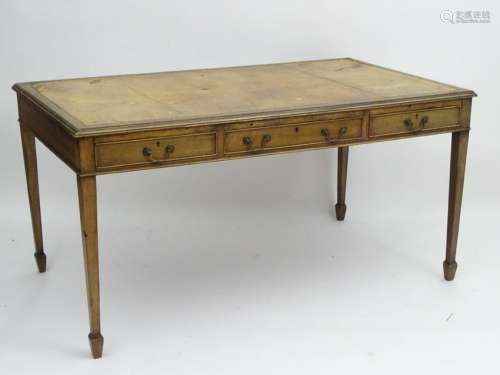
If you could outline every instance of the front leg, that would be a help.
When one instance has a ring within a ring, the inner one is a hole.
[[[446,251],[446,258],[443,264],[444,272],[444,276],[447,281],[453,280],[457,269],[456,256],[456,251],[459,228],[461,207],[463,190],[465,170],[469,130],[465,131],[452,133],[451,159],[450,166],[450,179],[449,192],[448,215],[447,234]]]
[[[88,336],[93,357],[98,358],[102,356],[103,344],[103,336],[101,335],[100,318],[99,274],[98,249],[97,205],[96,188],[96,176],[91,176],[85,177],[77,176],[82,236],[83,250],[87,292],[88,308],[89,314],[90,332]]]
[[[46,256],[44,252],[43,245],[42,229],[39,194],[38,176],[35,137],[32,131],[26,126],[21,123],[20,127],[23,153],[27,184],[28,196],[29,200],[35,248],[35,252],[34,254],[39,272],[42,273],[46,271]]]
[[[335,205],[336,217],[339,221],[344,220],[346,211],[346,206],[345,202],[346,190],[347,172],[348,160],[348,156],[349,146],[343,147],[338,147],[338,159],[337,182],[337,204]]]

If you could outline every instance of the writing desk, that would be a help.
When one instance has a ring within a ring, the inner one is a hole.
[[[339,59],[238,67],[22,83],[15,84],[13,88],[17,93],[22,144],[35,244],[35,257],[40,273],[46,270],[46,257],[43,246],[35,142],[35,136],[76,173],[78,189],[90,326],[89,340],[94,359],[102,356],[103,338],[101,334],[100,315],[96,176],[109,173],[158,168],[327,147],[338,147],[338,173],[336,215],[338,220],[343,220],[346,212],[345,199],[348,151],[350,145],[445,133],[452,133],[446,255],[443,265],[445,280],[453,280],[456,270],[456,251],[470,120],[472,91],[406,74],[348,58]]]

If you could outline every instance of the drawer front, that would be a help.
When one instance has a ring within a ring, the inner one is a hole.
[[[283,126],[252,129],[245,129],[226,132],[224,140],[224,154],[232,154],[245,153],[264,150],[272,150],[311,145],[325,145],[331,143],[360,138],[362,138],[362,118],[322,122],[315,122],[298,124],[291,126]]]
[[[369,129],[369,136],[372,137],[410,133],[422,131],[459,127],[460,107],[446,107],[446,108],[423,110],[391,114],[384,114],[375,116],[371,118]]]
[[[95,149],[96,164],[97,168],[103,168],[118,167],[140,165],[153,165],[159,163],[167,163],[171,161],[179,161],[213,156],[216,155],[216,133],[207,133],[205,134],[187,135],[183,136],[136,140],[96,144]]]

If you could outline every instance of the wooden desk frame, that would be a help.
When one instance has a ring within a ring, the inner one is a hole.
[[[383,103],[367,103],[346,108],[314,109],[297,113],[287,113],[205,121],[164,128],[156,124],[146,124],[140,129],[95,132],[89,135],[76,133],[67,119],[27,84],[14,85],[18,97],[19,119],[35,245],[35,257],[39,272],[46,272],[46,262],[42,234],[35,138],[44,144],[76,173],[78,189],[90,325],[89,339],[93,358],[102,356],[103,342],[100,320],[98,243],[96,176],[103,174],[143,169],[165,167],[327,147],[338,147],[338,170],[336,214],[338,220],[344,220],[346,209],[346,184],[349,145],[353,145],[451,132],[451,152],[446,254],[443,264],[445,280],[453,280],[457,267],[456,254],[470,121],[472,91],[465,91],[458,94],[408,99]],[[175,150],[175,146],[185,148],[181,157],[172,157],[170,152],[158,159],[155,147]]]

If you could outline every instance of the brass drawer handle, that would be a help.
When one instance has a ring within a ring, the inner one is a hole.
[[[412,122],[411,118],[407,118],[404,120],[404,124],[406,128],[406,129],[411,130],[413,129],[413,120]]]
[[[420,126],[421,128],[425,128],[425,127],[429,121],[429,117],[426,115],[422,117],[420,121]]]
[[[320,132],[320,134],[324,137],[327,142],[331,141],[330,140],[330,133],[329,129],[325,128],[322,128]]]
[[[331,140],[331,136],[330,132],[328,128],[322,128],[321,131],[321,135],[325,138],[327,142],[330,142]],[[339,128],[338,132],[338,136],[340,137],[346,134],[348,129],[344,125],[344,127]]]
[[[147,156],[148,161],[155,163],[157,163],[160,161],[158,160],[153,158],[153,153],[150,147],[144,147],[142,151],[143,154],[146,158]]]
[[[168,158],[175,150],[175,145],[170,144],[165,147],[165,152]]]
[[[153,157],[153,153],[152,149],[148,147],[144,147],[142,151],[143,155],[151,162],[156,163],[161,162],[161,160],[156,159]],[[175,146],[170,144],[165,147],[165,151],[167,158],[175,151]]]
[[[271,134],[264,134],[262,138],[262,146],[264,146],[271,141],[272,137]]]
[[[251,137],[249,136],[244,136],[242,140],[243,144],[247,146],[251,146],[253,143],[253,141]]]

